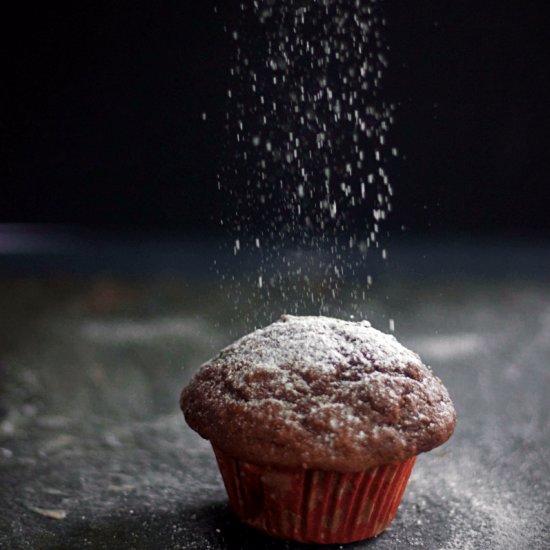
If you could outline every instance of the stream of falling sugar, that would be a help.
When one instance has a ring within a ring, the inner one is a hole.
[[[389,145],[388,134],[393,122],[395,106],[386,102],[381,92],[384,73],[388,63],[388,48],[384,41],[385,20],[378,1],[322,0],[314,2],[300,0],[248,0],[240,5],[240,18],[233,28],[228,28],[234,48],[227,116],[230,158],[219,175],[218,186],[226,198],[226,208],[220,222],[234,235],[233,254],[245,258],[260,254],[261,259],[243,280],[242,274],[234,277],[236,310],[242,309],[244,299],[270,305],[276,296],[278,311],[265,311],[268,317],[276,316],[283,309],[290,313],[334,313],[337,305],[346,302],[348,310],[357,310],[373,280],[368,271],[367,256],[377,255],[385,260],[387,253],[381,244],[384,220],[391,211],[393,191],[386,166],[399,151]]]

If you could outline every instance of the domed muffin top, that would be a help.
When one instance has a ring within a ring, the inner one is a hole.
[[[453,432],[456,420],[454,408],[445,387],[417,355],[399,344],[396,339],[373,328],[367,321],[353,322],[317,316],[300,317],[283,315],[280,320],[241,338],[204,364],[181,394],[181,408],[189,425],[215,446],[239,459],[254,463],[290,467],[300,467],[343,472],[359,471],[382,464],[400,462],[421,452],[427,451],[445,442]]]

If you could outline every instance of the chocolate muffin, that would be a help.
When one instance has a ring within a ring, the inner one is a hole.
[[[277,537],[317,543],[345,543],[379,534],[393,519],[417,455],[444,443],[452,434],[457,418],[446,388],[417,355],[399,344],[394,337],[376,330],[366,321],[352,322],[323,317],[297,317],[285,315],[278,322],[243,337],[203,365],[182,393],[180,403],[187,423],[213,446],[233,509],[242,520]]]

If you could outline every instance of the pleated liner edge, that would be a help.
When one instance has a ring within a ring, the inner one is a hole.
[[[303,469],[292,469],[258,465],[235,459],[214,446],[216,458],[227,492],[231,509],[245,523],[278,538],[308,543],[325,544],[348,543],[377,536],[386,529],[395,516],[416,459],[414,456],[402,463],[379,466],[362,472],[345,473]]]

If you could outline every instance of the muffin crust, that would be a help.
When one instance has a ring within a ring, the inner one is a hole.
[[[241,460],[259,464],[347,472],[360,471],[379,465],[399,462],[444,443],[454,431],[456,415],[447,391],[441,382],[416,354],[399,344],[396,339],[373,328],[367,321],[353,322],[323,317],[299,317],[283,315],[279,321],[241,338],[204,364],[181,394],[180,405],[188,424],[216,447]]]

